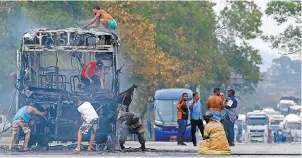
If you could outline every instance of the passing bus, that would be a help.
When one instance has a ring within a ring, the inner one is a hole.
[[[163,89],[156,91],[155,95],[154,96],[154,112],[155,116],[154,123],[154,131],[155,141],[176,141],[177,139],[178,130],[177,115],[178,110],[177,109],[177,104],[178,102],[181,98],[183,93],[187,93],[189,98],[188,99],[187,104],[192,98],[192,96],[193,92],[189,89],[178,89],[174,88],[176,89]],[[191,127],[189,119],[188,121],[188,125],[185,132],[184,141],[191,141]]]

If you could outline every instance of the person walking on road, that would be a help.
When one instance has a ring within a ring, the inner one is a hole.
[[[227,131],[228,141],[230,146],[235,146],[234,139],[235,135],[234,134],[234,126],[235,122],[238,118],[238,102],[235,96],[235,91],[234,89],[230,89],[228,92],[228,96],[229,98],[225,106],[227,112],[226,121],[227,127]]]
[[[178,119],[177,121],[179,126],[178,129],[178,135],[177,137],[178,145],[186,145],[183,140],[187,125],[188,115],[188,109],[187,104],[186,102],[188,98],[188,94],[187,93],[183,93],[182,95],[182,99],[178,102],[177,106],[178,112]]]
[[[193,99],[187,104],[189,104],[190,114],[191,128],[191,132],[193,144],[193,146],[197,146],[196,143],[196,137],[195,135],[196,131],[196,127],[198,127],[201,133],[202,137],[204,137],[204,128],[202,118],[202,106],[200,101],[200,97],[198,93],[193,93]]]
[[[224,106],[222,98],[220,96],[220,89],[215,87],[213,96],[209,97],[209,98],[206,104],[206,108],[210,111],[211,111],[215,118],[220,121],[221,119],[221,110]]]

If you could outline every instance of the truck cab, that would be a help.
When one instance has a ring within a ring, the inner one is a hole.
[[[295,106],[299,104],[301,104],[301,99],[297,97],[289,96],[283,96],[282,98],[281,96],[279,103],[278,102],[277,107],[279,110],[280,114],[285,115],[291,114],[290,113],[290,107]]]
[[[285,131],[287,139],[286,137],[286,140],[292,141],[290,142],[296,141],[300,142],[301,140],[301,117],[297,115],[293,114],[290,114],[286,116],[283,121],[280,125],[279,127],[284,131]]]
[[[284,115],[281,115],[280,112],[276,111],[272,108],[265,108],[261,111],[266,113],[269,120],[269,129],[273,130],[271,131],[274,132],[278,131],[280,122],[282,122],[284,119]]]
[[[265,112],[261,112],[260,110],[255,110],[252,112],[248,112],[247,115],[247,138],[249,143],[256,142],[260,142],[267,143],[268,137],[268,118]]]

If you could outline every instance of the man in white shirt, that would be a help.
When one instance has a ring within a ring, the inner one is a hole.
[[[94,142],[95,138],[95,132],[96,134],[98,120],[99,118],[95,110],[91,104],[91,103],[77,99],[76,99],[78,107],[78,111],[81,113],[82,117],[83,124],[80,127],[78,133],[78,141],[77,146],[74,151],[77,152],[81,151],[80,150],[81,142],[83,134],[87,134],[87,133],[91,127],[92,128],[90,142],[87,150],[90,151],[91,151],[93,142]]]

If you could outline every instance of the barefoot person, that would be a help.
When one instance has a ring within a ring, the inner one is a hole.
[[[25,134],[24,146],[24,150],[27,151],[28,149],[28,143],[30,139],[30,135],[31,131],[29,126],[29,122],[31,118],[32,114],[40,115],[40,116],[44,117],[45,113],[43,112],[41,112],[31,104],[27,106],[24,106],[18,110],[13,119],[12,128],[13,133],[11,139],[9,146],[9,150],[11,151],[12,150],[12,146],[15,141],[18,131],[19,125],[22,129],[22,130]]]
[[[115,21],[111,15],[104,10],[102,9],[98,6],[94,6],[92,11],[95,16],[89,23],[81,27],[83,28],[87,28],[85,27],[91,28],[95,28],[99,26],[99,25],[101,21],[103,25],[108,29],[110,29],[115,30],[117,26],[117,22]],[[96,25],[92,26],[91,25],[95,23],[96,21]]]
[[[91,132],[91,136],[88,148],[87,150],[90,151],[92,150],[92,146],[94,142],[95,138],[95,132],[96,134],[98,120],[99,118],[95,110],[91,104],[90,102],[79,100],[81,99],[76,99],[78,107],[78,111],[81,113],[82,117],[83,124],[80,127],[78,133],[78,141],[77,146],[74,151],[79,153],[81,144],[83,134],[87,134],[91,127],[92,128]]]

